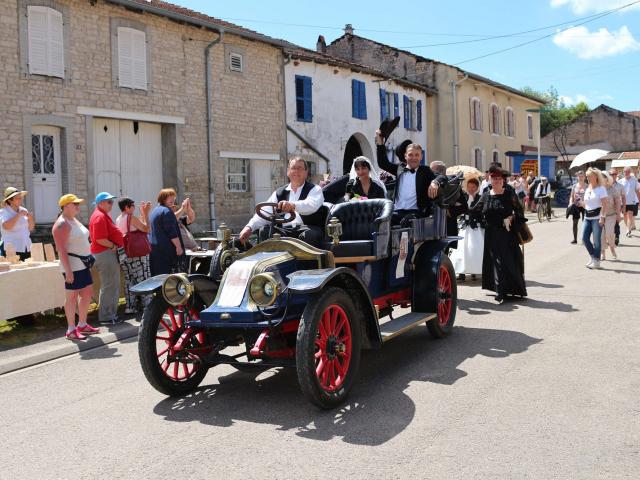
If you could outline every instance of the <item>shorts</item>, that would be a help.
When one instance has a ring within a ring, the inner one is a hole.
[[[630,211],[633,212],[633,216],[637,216],[638,214],[638,204],[630,204],[626,205],[625,211],[628,212]]]
[[[73,272],[74,280],[72,283],[67,283],[65,280],[65,290],[80,290],[88,286],[93,284],[90,269],[86,268],[85,269]],[[62,274],[66,281],[65,273]]]

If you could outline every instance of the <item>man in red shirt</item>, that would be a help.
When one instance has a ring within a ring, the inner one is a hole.
[[[91,242],[91,252],[96,260],[95,265],[100,276],[101,283],[99,297],[99,321],[103,324],[113,324],[120,323],[124,320],[118,317],[117,310],[120,287],[120,269],[117,252],[117,248],[123,246],[123,233],[117,228],[110,215],[115,197],[107,192],[101,192],[96,196],[95,203],[96,207],[90,218],[89,227]]]

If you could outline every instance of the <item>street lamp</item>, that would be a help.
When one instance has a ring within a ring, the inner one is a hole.
[[[528,109],[525,111],[532,113],[538,113],[539,115],[538,141],[537,144],[537,158],[538,176],[540,177],[542,176],[541,171],[541,116],[542,108],[536,109]]]

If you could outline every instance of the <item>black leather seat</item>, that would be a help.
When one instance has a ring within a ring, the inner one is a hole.
[[[342,226],[342,233],[339,244],[333,247],[329,246],[327,248],[332,250],[336,257],[347,257],[374,256],[378,258],[385,258],[388,254],[390,223],[393,210],[393,202],[386,199],[370,199],[372,200],[352,201],[336,205],[331,210],[331,217],[339,220]]]

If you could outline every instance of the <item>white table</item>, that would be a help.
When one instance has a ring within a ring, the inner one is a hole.
[[[64,279],[61,273],[58,262],[48,262],[44,264],[32,267],[0,272],[0,319],[7,319],[44,311],[63,306],[65,301]]]

